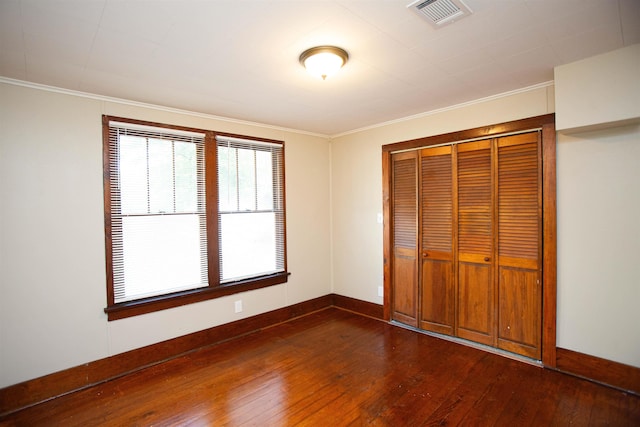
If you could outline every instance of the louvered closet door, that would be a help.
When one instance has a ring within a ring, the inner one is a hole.
[[[490,345],[495,345],[495,311],[493,271],[492,265],[493,249],[493,201],[491,140],[458,144],[457,149],[458,233],[458,256],[457,333],[459,337]]]
[[[392,154],[392,175],[391,196],[392,210],[391,215],[393,235],[392,286],[392,319],[413,326],[417,327],[418,282],[417,284],[418,222],[417,189],[418,183],[417,152]]]
[[[420,328],[446,334],[453,335],[454,325],[455,299],[453,259],[453,209],[452,146],[421,149],[420,170],[421,183],[420,200],[421,231],[422,235],[421,242],[422,267],[421,272],[421,295]]]
[[[498,290],[498,347],[516,353],[537,359],[541,357],[541,300],[542,290],[540,282],[541,236],[541,212],[539,132],[532,132],[498,139]]]

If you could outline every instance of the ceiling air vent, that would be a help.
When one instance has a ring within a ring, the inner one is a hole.
[[[444,24],[453,22],[471,14],[472,12],[470,8],[461,0],[417,0],[406,6],[408,7],[431,23],[435,28],[439,28]]]

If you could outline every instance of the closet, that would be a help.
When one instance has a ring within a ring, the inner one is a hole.
[[[419,146],[419,141],[410,141],[411,149],[394,152],[393,145],[388,146],[387,156],[382,158],[390,164],[385,174],[385,215],[388,219],[388,232],[385,236],[385,267],[389,272],[384,281],[390,294],[384,303],[391,320],[419,329],[460,338],[504,350],[538,360],[542,359],[543,317],[543,135],[550,135],[539,128],[508,132],[467,140],[453,140],[442,143]]]

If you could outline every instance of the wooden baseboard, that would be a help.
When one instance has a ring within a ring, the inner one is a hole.
[[[332,294],[332,305],[336,307],[377,319],[383,320],[383,306],[378,304],[373,303],[336,294]]]
[[[276,310],[190,334],[88,363],[0,389],[0,416],[79,390],[110,380],[165,361],[191,351],[266,328],[332,306],[377,319],[383,320],[383,306],[376,304],[336,294],[331,294]],[[565,349],[558,348],[556,370],[584,378],[640,395],[640,368],[630,366]]]
[[[556,348],[557,359],[555,369],[564,373],[580,377],[632,393],[636,395],[640,395],[640,368],[635,367],[608,360],[562,348]]]
[[[165,361],[191,351],[226,340],[237,337],[305,315],[334,305],[334,295],[331,294],[280,309],[186,335],[88,363],[0,389],[0,416],[79,390],[122,376]]]

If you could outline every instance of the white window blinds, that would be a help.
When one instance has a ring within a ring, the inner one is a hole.
[[[109,140],[110,204],[114,302],[119,303],[137,299],[208,286],[206,226],[204,134],[165,128],[157,128],[127,123],[109,122]]]
[[[283,144],[217,136],[218,187],[219,207],[218,213],[220,230],[219,237],[220,250],[219,255],[221,284],[253,277],[285,272],[285,234]]]

